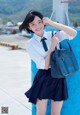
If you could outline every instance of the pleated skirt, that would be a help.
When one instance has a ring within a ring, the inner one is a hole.
[[[50,99],[55,101],[59,101],[66,100],[68,97],[68,92],[67,88],[66,79],[64,78],[59,78],[61,79],[55,78],[54,79],[51,75],[51,69],[45,70],[39,69],[34,79],[33,83],[31,87],[28,91],[25,92],[25,96],[30,100],[28,101],[34,104],[36,104],[38,98],[39,100],[46,99]]]

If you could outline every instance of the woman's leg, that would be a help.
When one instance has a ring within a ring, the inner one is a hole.
[[[52,101],[51,114],[52,115],[60,115],[61,110],[63,103],[63,101],[53,101],[52,99]]]
[[[37,103],[37,115],[46,115],[46,109],[48,100],[46,99],[39,100],[38,98]]]

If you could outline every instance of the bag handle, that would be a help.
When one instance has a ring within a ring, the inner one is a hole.
[[[57,50],[58,49],[62,49],[62,46],[60,42],[55,48]],[[72,48],[68,40],[66,38],[67,43],[69,47],[70,51],[72,51]],[[62,30],[58,30],[53,32],[52,30],[52,37],[56,34],[58,34],[56,33]]]
[[[59,50],[57,49],[63,49],[62,44],[63,43],[59,43],[56,47],[55,49]],[[72,50],[72,48],[68,40],[66,40],[69,48],[68,49]]]
[[[66,39],[68,45],[70,50],[72,50],[72,48],[68,40]],[[60,42],[59,44],[59,48],[62,49],[62,46]]]
[[[56,31],[52,31],[52,37],[60,31],[62,30],[54,30]]]

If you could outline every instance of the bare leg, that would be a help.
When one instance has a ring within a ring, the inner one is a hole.
[[[39,100],[38,98],[37,103],[37,115],[46,115],[46,108],[48,100],[46,99]]]
[[[52,101],[51,114],[52,115],[60,115],[61,110],[63,103],[63,101],[53,101],[52,99]]]

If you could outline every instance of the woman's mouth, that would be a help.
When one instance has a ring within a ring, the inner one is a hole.
[[[35,30],[38,31],[42,30],[42,28],[41,28],[37,29]]]

